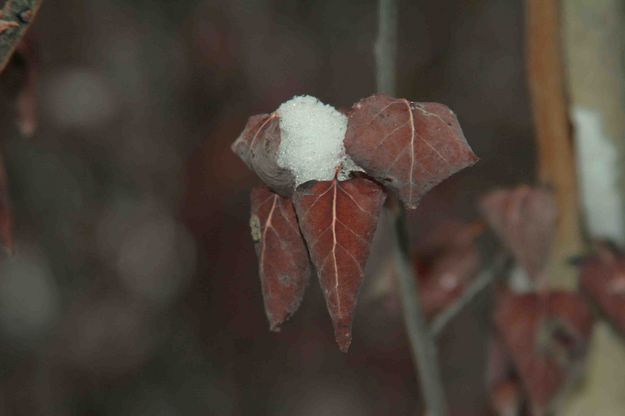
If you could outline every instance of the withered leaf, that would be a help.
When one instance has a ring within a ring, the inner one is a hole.
[[[284,196],[291,196],[294,186],[294,175],[288,170],[277,165],[278,152],[281,140],[281,136],[278,115],[274,113],[251,116],[242,132],[232,145],[232,149],[259,177],[265,183],[274,191]]]
[[[544,414],[567,383],[576,375],[576,371],[585,357],[589,337],[591,333],[593,321],[592,313],[580,295],[574,292],[560,291],[554,291],[543,293],[515,294],[506,292],[500,297],[495,314],[496,326],[505,346],[509,351],[520,378],[528,394],[534,414]]]
[[[433,187],[456,172],[475,163],[478,159],[469,146],[454,114],[448,107],[435,103],[417,103],[382,95],[373,95],[355,104],[350,112],[345,140],[346,153],[371,176],[396,192],[405,205],[415,209],[421,197]]]
[[[479,270],[480,264],[480,254],[475,240],[479,237],[483,229],[482,224],[465,224],[455,228],[455,234],[440,247],[435,247],[429,252],[415,252],[413,257],[418,276],[423,308],[426,318],[431,318],[445,309],[465,291]]]
[[[509,379],[507,380],[503,380],[491,387],[490,394],[491,405],[496,415],[505,416],[515,416],[522,415],[523,403],[523,396],[520,386],[516,380]]]
[[[297,219],[292,202],[265,187],[254,188],[251,195],[251,212],[250,225],[258,259],[258,264],[265,309],[271,330],[275,331],[279,330],[279,326],[289,318],[299,307],[309,280],[312,270],[304,241],[298,227]]]
[[[351,327],[358,294],[364,275],[363,271],[368,257],[370,245],[374,234],[385,195],[381,187],[371,180],[361,177],[356,177],[346,181],[331,180],[304,184],[295,191],[293,199],[302,233],[307,243],[312,261],[317,271],[328,309],[334,325],[335,337],[340,349],[346,352],[351,342]]]
[[[490,344],[488,350],[488,359],[486,375],[491,405],[496,415],[503,416],[518,416],[522,414],[523,401],[524,397],[518,376],[513,371],[513,364],[509,352],[504,348],[501,338],[497,336],[493,336],[490,340]]]
[[[551,191],[541,188],[533,188],[523,185],[513,189],[495,190],[483,197],[480,204],[482,213],[489,225],[499,237],[508,247],[519,263],[523,266],[530,276],[536,279],[543,271],[550,252],[555,232],[558,213],[555,199]]]
[[[601,312],[614,326],[621,334],[625,334],[625,255],[614,248],[607,245],[598,245],[596,254],[584,260],[582,267],[580,279],[580,284],[582,289],[592,300],[597,305]]]

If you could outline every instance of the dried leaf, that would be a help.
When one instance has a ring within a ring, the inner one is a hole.
[[[487,380],[487,384],[490,396],[490,403],[497,416],[521,416],[524,402],[524,395],[522,391],[518,377],[513,370],[513,364],[510,355],[503,345],[500,337],[495,336],[491,338],[488,351]]]
[[[475,240],[481,233],[484,227],[480,224],[465,224],[456,228],[456,233],[440,247],[435,247],[431,253],[415,253],[415,266],[418,271],[417,275],[419,279],[423,308],[427,318],[431,318],[445,309],[459,297],[461,296],[479,270],[480,264],[480,254]]]
[[[292,202],[288,199],[274,193],[267,187],[253,189],[251,196],[251,211],[250,226],[258,258],[258,264],[266,314],[270,325],[270,329],[274,331],[296,311],[300,304],[311,274],[310,262],[304,241],[298,227],[296,214]]]
[[[625,256],[614,248],[607,245],[600,245],[597,249],[597,253],[583,262],[580,279],[580,284],[582,289],[592,300],[597,305],[600,310],[621,334],[625,334]]]
[[[550,252],[555,232],[558,213],[555,199],[551,191],[541,188],[532,188],[524,185],[510,190],[496,190],[486,195],[481,202],[481,211],[487,222],[499,237],[509,248],[517,260],[532,278],[537,279],[543,271]]]
[[[469,146],[453,113],[444,105],[433,103],[417,103],[381,95],[373,95],[355,104],[350,113],[345,140],[346,153],[372,177],[397,192],[404,204],[410,208],[415,208],[422,196],[434,186],[458,171],[475,163],[478,159]]]
[[[491,388],[491,405],[497,416],[521,416],[523,407],[523,397],[521,389],[519,385],[515,380],[510,379],[502,381]]]
[[[242,132],[232,145],[232,149],[259,177],[265,183],[274,191],[283,196],[291,196],[294,186],[294,176],[289,170],[279,167],[277,163],[278,153],[281,140],[280,135],[279,117],[274,113],[251,116]]]
[[[381,187],[371,180],[359,176],[346,181],[334,181],[311,182],[300,186],[294,194],[294,202],[303,236],[306,240],[313,264],[316,268],[327,306],[334,325],[335,336],[340,349],[345,352],[349,347],[351,340],[351,327],[358,294],[364,275],[363,271],[368,257],[370,245],[376,228],[380,211],[385,195]]]
[[[577,375],[578,368],[583,362],[592,328],[593,318],[591,312],[580,295],[574,292],[555,291],[544,293],[516,294],[504,293],[497,305],[495,316],[496,327],[501,335],[505,346],[509,351],[523,385],[528,394],[533,411],[537,414],[543,414],[550,406],[566,384]]]

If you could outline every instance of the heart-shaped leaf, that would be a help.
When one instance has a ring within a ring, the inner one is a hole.
[[[458,171],[475,163],[478,159],[469,146],[454,114],[448,107],[435,103],[417,103],[382,95],[373,95],[355,104],[350,113],[344,144],[348,155],[371,176],[395,191],[407,207],[415,208],[422,196],[434,186]]]
[[[351,340],[351,327],[358,294],[364,275],[364,270],[371,243],[385,195],[381,187],[371,180],[359,176],[346,181],[331,180],[304,184],[295,191],[293,199],[302,233],[308,246],[312,262],[316,268],[328,309],[334,325],[336,341],[343,352],[348,350]]]
[[[270,324],[270,329],[274,331],[296,311],[300,304],[311,273],[311,268],[307,250],[298,226],[297,219],[293,205],[291,201],[273,192],[267,187],[253,189],[251,196],[251,211],[250,226],[258,258],[258,264],[266,314]]]
[[[581,273],[580,283],[583,290],[593,301],[614,326],[618,330],[625,335],[625,256],[613,247],[604,244],[598,246],[596,254],[584,260]]]
[[[543,271],[550,252],[555,232],[558,213],[555,199],[551,191],[541,188],[533,188],[523,185],[514,189],[496,190],[483,197],[481,203],[481,212],[490,226],[499,237],[509,248],[517,260],[533,278],[537,279]]]
[[[581,296],[574,292],[554,291],[546,293],[515,294],[506,292],[500,297],[495,314],[495,323],[506,347],[510,353],[515,366],[529,398],[534,413],[543,415],[569,380],[576,375],[579,365],[583,362],[592,328],[593,318],[591,312]]]
[[[259,177],[265,183],[274,191],[284,196],[291,196],[294,185],[294,175],[287,169],[281,168],[277,162],[281,138],[279,118],[276,113],[251,116],[242,132],[232,145],[232,149]]]

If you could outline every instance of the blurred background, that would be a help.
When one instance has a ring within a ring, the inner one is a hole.
[[[0,78],[0,134],[14,219],[15,255],[3,255],[0,266],[0,415],[304,415],[417,415],[419,410],[418,387],[396,300],[384,282],[379,259],[374,256],[357,311],[351,351],[343,355],[335,345],[331,323],[316,281],[312,281],[300,309],[278,334],[269,332],[264,313],[253,245],[248,231],[249,189],[259,182],[229,148],[251,114],[270,112],[295,94],[309,94],[338,107],[346,107],[375,91],[372,45],[377,31],[377,1],[179,0],[114,0],[108,1],[46,0],[30,32],[37,72],[38,129],[32,138],[23,138],[16,127],[11,67]],[[433,190],[410,218],[415,247],[427,247],[440,226],[474,220],[477,197],[494,187],[534,181],[534,149],[524,61],[523,2],[491,0],[400,1],[398,90],[404,98],[445,103],[456,112],[467,138],[482,161]],[[489,300],[474,304],[443,336],[440,354],[450,406],[455,415],[489,415],[485,374]]]

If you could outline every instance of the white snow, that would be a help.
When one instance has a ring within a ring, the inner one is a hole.
[[[583,206],[589,232],[593,237],[608,238],[621,244],[625,243],[625,225],[623,219],[625,208],[621,199],[621,191],[618,176],[619,168],[618,153],[612,138],[608,137],[603,128],[603,124],[599,113],[591,109],[577,106],[573,108],[572,114],[576,132],[577,160]]]
[[[335,177],[337,169],[346,159],[343,141],[347,127],[347,117],[331,106],[323,103],[313,96],[295,96],[278,107],[277,113],[280,118],[281,142],[277,162],[280,167],[290,169],[295,177],[295,186],[311,180],[323,181],[331,180]],[[342,174],[340,180],[345,179]]]

